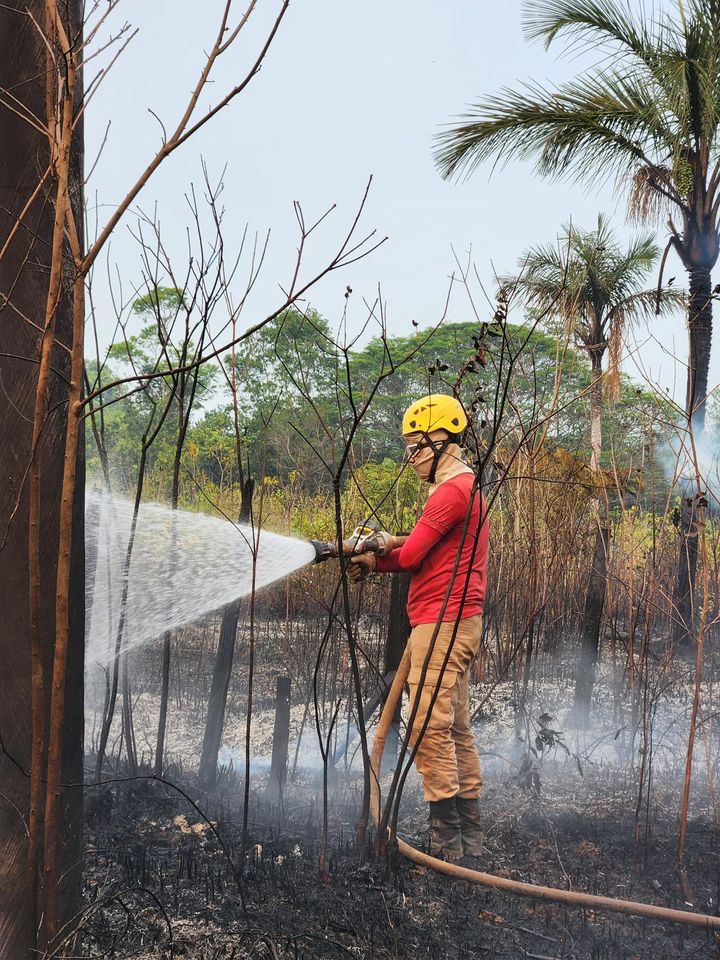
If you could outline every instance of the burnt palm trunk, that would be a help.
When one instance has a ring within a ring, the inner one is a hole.
[[[584,606],[579,657],[577,668],[574,696],[574,713],[576,721],[581,724],[586,722],[591,704],[600,645],[600,637],[607,579],[607,559],[609,540],[609,527],[603,512],[601,501],[597,490],[591,504],[595,526],[595,532],[592,563],[588,579]],[[601,423],[603,404],[602,365],[603,350],[590,350],[592,374],[591,385],[591,468],[594,481],[599,483],[601,479],[602,428]]]
[[[710,270],[704,268],[690,270],[690,294],[688,312],[689,353],[686,398],[686,415],[695,440],[704,432],[712,329],[712,294]],[[681,476],[681,500],[679,529],[680,539],[677,577],[673,602],[674,623],[673,636],[675,642],[683,653],[690,654],[694,632],[694,591],[698,556],[697,505],[691,482]]]
[[[589,575],[584,607],[580,652],[577,670],[574,698],[574,712],[577,723],[581,724],[586,721],[590,709],[599,652],[601,627],[607,580],[607,557],[609,541],[609,531],[606,525],[599,521],[595,534],[592,566]]]
[[[44,118],[55,71],[48,67],[48,48],[38,25],[45,24],[45,2],[12,0],[0,7],[0,89],[12,91],[20,110],[0,103],[0,323],[2,328],[0,450],[3,481],[0,485],[0,591],[3,619],[0,642],[3,677],[0,724],[4,748],[0,755],[0,959],[24,960],[37,955],[38,918],[44,911],[42,878],[47,744],[56,630],[56,574],[59,550],[59,518],[67,423],[70,370],[68,349],[51,348],[47,385],[43,391],[41,427],[34,452],[38,497],[36,553],[33,574],[36,601],[31,609],[28,594],[30,556],[30,488],[26,480],[33,451],[33,421],[52,262],[53,230],[58,192],[57,170],[48,171],[50,155],[47,135],[22,117]],[[64,783],[82,781],[84,581],[82,443],[72,461],[78,478],[64,512],[73,532],[69,555],[69,617],[63,688],[67,701],[55,748]],[[58,787],[54,797],[64,828],[54,843],[59,873],[53,876],[60,922],[74,914],[77,903],[82,822],[82,790]],[[72,345],[72,269],[59,273],[59,299],[52,311],[52,344]],[[68,180],[76,222],[81,223],[82,189],[82,125],[78,124],[70,144]],[[69,35],[78,36],[81,6],[74,1],[62,6],[61,15]],[[29,844],[25,824],[29,823],[33,844]],[[61,238],[64,256],[70,255]]]
[[[591,449],[590,463],[593,474],[598,474],[601,466],[602,442],[602,412],[603,408],[602,361],[603,354],[605,347],[600,350],[590,350],[591,370],[591,388],[590,392],[591,412],[591,435],[590,439]]]
[[[696,436],[704,432],[710,354],[712,335],[712,293],[710,269],[703,268],[690,271],[690,285],[688,315],[689,349],[689,361],[686,397],[686,412]]]

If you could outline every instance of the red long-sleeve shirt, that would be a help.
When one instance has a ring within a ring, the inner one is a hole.
[[[485,593],[489,534],[485,502],[479,490],[474,489],[474,475],[468,472],[451,478],[440,484],[429,498],[421,516],[404,545],[386,556],[377,558],[376,569],[381,572],[408,571],[412,572],[407,608],[410,625],[437,622],[442,610],[445,597],[459,551],[461,556],[442,621],[450,621],[482,614]],[[468,509],[470,514],[464,541],[463,536]]]

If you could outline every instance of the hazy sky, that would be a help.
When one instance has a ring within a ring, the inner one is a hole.
[[[493,272],[511,272],[528,245],[553,239],[567,220],[591,229],[600,210],[609,214],[625,238],[631,233],[624,222],[625,202],[608,186],[588,196],[581,186],[539,179],[528,164],[514,164],[493,172],[487,165],[463,183],[444,183],[432,164],[432,136],[474,99],[527,78],[549,83],[575,75],[589,58],[559,58],[561,48],[547,52],[523,38],[520,0],[497,4],[481,0],[455,0],[443,5],[420,0],[293,0],[262,70],[244,93],[162,166],[140,196],[135,208],[158,215],[164,240],[183,274],[189,213],[184,197],[193,182],[201,192],[203,159],[214,182],[224,173],[225,243],[229,255],[238,248],[243,231],[271,232],[269,255],[243,319],[249,326],[275,307],[291,273],[298,239],[292,201],[301,202],[308,223],[334,204],[338,207],[310,240],[306,273],[329,259],[353,217],[369,176],[374,180],[359,232],[389,238],[371,257],[321,281],[307,298],[334,326],[341,321],[346,285],[352,286],[348,320],[350,331],[359,330],[368,314],[362,299],[372,302],[381,288],[391,335],[412,332],[411,319],[427,327],[443,315],[455,250],[462,261],[469,252],[490,295],[494,294]],[[87,166],[92,165],[111,119],[107,141],[86,191],[91,217],[102,223],[160,145],[161,130],[152,110],[170,131],[180,116],[216,32],[222,1],[123,0],[109,25],[115,33],[126,20],[139,30],[94,97],[86,119]],[[682,317],[637,332],[635,347],[648,374],[683,400],[686,370],[671,359],[686,354],[686,332]],[[203,103],[214,102],[245,74],[279,8],[278,0],[261,0],[249,26],[216,73]],[[123,279],[125,296],[140,279],[140,255],[132,235],[138,215],[128,214],[113,239],[108,260]],[[102,266],[97,272],[96,293],[102,338],[108,339],[113,323]],[[458,287],[451,299],[447,318],[456,322],[474,318],[467,297]],[[88,77],[109,58],[107,54],[88,64]],[[669,273],[685,283],[680,265],[669,263]],[[720,365],[712,363],[711,383],[720,379]],[[476,286],[477,304],[488,311]]]

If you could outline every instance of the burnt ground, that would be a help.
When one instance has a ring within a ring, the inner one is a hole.
[[[214,637],[188,632],[176,640],[168,729],[168,778],[188,795],[153,781],[119,782],[87,789],[84,941],[76,956],[142,960],[183,957],[193,960],[343,960],[510,958],[520,960],[661,960],[672,958],[720,958],[719,940],[703,930],[535,901],[445,878],[402,861],[395,866],[374,860],[371,840],[364,861],[355,850],[354,831],[362,785],[355,771],[348,780],[344,761],[330,791],[327,875],[320,876],[322,789],[312,750],[303,746],[297,779],[289,779],[282,806],[266,801],[267,763],[272,746],[275,678],[285,651],[275,622],[258,631],[248,843],[242,859],[242,779],[247,701],[247,647],[240,643],[226,713],[224,766],[217,790],[208,795],[194,777],[203,732]],[[525,714],[518,709],[514,683],[473,689],[474,704],[483,704],[476,730],[483,757],[486,855],[475,867],[515,879],[687,910],[674,868],[692,682],[682,672],[648,707],[648,753],[636,836],[642,745],[627,689],[613,685],[614,663],[605,662],[596,688],[591,727],[578,731],[567,725],[573,687],[572,663],[541,662]],[[685,862],[695,911],[716,915],[720,898],[720,843],[715,796],[720,766],[714,687],[705,690],[706,734],[697,742]],[[133,672],[138,737],[148,763],[156,725],[160,651],[141,648]],[[411,773],[403,795],[400,835],[412,840],[426,817],[417,775]],[[304,702],[294,682],[291,721],[290,770]],[[97,718],[89,718],[86,781],[91,783]],[[309,621],[300,620],[288,651],[302,650]],[[332,679],[324,706],[331,703],[348,685],[348,677]],[[104,775],[122,777],[122,767],[114,752]],[[218,840],[188,797],[217,825]],[[314,722],[309,719],[304,734],[312,748]],[[118,720],[110,744],[121,742]],[[316,638],[308,633],[305,646],[312,652]]]
[[[252,798],[247,858],[241,878],[234,872],[241,859],[241,783],[227,773],[216,794],[207,797],[191,780],[181,784],[217,825],[225,850],[187,799],[158,783],[116,783],[88,801],[85,939],[81,955],[126,958],[242,958],[304,960],[315,958],[429,958],[513,958],[599,960],[719,957],[720,939],[697,929],[527,900],[463,882],[454,882],[403,861],[394,868],[371,858],[363,864],[353,845],[359,783],[334,785],[330,809],[330,844],[327,877],[320,877],[321,821],[317,780],[289,786],[283,808],[265,802],[261,792]],[[487,829],[487,853],[480,868],[522,880],[680,908],[684,907],[673,867],[677,832],[679,783],[654,784],[649,807],[643,811],[638,845],[626,774],[606,768],[587,771],[583,778],[554,777],[547,767],[539,794],[507,781],[488,788],[484,800]],[[720,891],[720,840],[711,820],[699,814],[690,821],[686,860],[697,912],[716,913]],[[403,801],[405,835],[420,825],[425,812],[415,793]]]

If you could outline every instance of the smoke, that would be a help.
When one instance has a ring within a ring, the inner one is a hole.
[[[711,515],[720,510],[720,442],[714,433],[703,433],[694,438],[693,443],[687,434],[678,435],[665,443],[658,451],[657,458],[667,481],[683,497],[691,498],[697,495],[699,481],[699,489],[705,496],[708,502],[708,510]]]
[[[642,770],[671,793],[677,793],[682,785],[687,752],[695,678],[690,664],[679,663],[669,669],[658,654],[663,640],[653,637],[650,642],[649,659],[641,685],[632,685],[615,673],[608,649],[601,659],[590,714],[579,722],[573,711],[574,679],[570,658],[563,656],[543,661],[543,674],[532,681],[524,707],[516,701],[517,691],[511,680],[498,685],[473,728],[480,753],[487,788],[492,789],[513,788],[522,795],[538,790],[546,797],[558,789],[574,794],[612,783],[625,790],[638,790]],[[693,774],[693,803],[702,804],[710,797],[720,762],[720,726],[715,716],[713,682],[707,679],[700,692],[704,719],[695,738]]]

